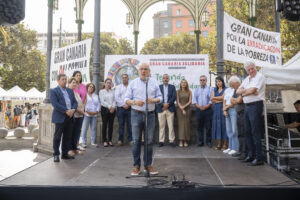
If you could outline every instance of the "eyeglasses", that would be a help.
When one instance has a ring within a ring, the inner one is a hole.
[[[200,79],[200,81],[207,81],[204,79]]]
[[[89,86],[89,88],[94,88],[94,86]]]
[[[149,69],[149,68],[140,68],[141,71],[145,70],[144,71],[150,70]]]

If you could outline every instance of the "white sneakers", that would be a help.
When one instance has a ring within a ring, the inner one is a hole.
[[[237,153],[237,151],[233,150],[232,150],[227,153],[230,155]]]
[[[228,153],[232,150],[228,148],[229,149],[224,150],[223,153]]]
[[[223,153],[225,153],[229,155],[231,155],[236,153],[239,151],[233,150],[232,150],[228,148],[229,149],[224,150]]]

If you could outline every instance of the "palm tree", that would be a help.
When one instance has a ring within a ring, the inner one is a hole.
[[[3,26],[0,26],[0,33],[2,36],[3,37],[5,46],[8,46],[8,40],[9,36],[5,30]]]

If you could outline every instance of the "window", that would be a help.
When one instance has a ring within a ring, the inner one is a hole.
[[[182,22],[183,21],[180,20],[176,21],[176,27],[182,27]]]
[[[190,31],[189,33],[190,35],[194,35],[194,31]]]
[[[164,21],[163,23],[163,27],[166,28],[168,28],[168,21]]]
[[[189,20],[189,25],[190,27],[194,27],[195,25],[195,24],[193,19]]]
[[[207,37],[208,35],[208,31],[202,31],[202,35],[203,37]]]
[[[176,12],[177,17],[178,16],[181,16],[181,10],[179,8]]]

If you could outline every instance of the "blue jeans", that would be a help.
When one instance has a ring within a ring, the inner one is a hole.
[[[132,150],[134,161],[134,166],[140,166],[141,164],[140,156],[141,152],[141,140],[143,131],[145,131],[145,121],[146,115],[143,113],[138,112],[134,111],[131,111],[131,119],[132,129],[133,143]],[[148,165],[152,165],[153,144],[153,138],[155,127],[155,115],[156,114],[152,113],[148,115],[148,138],[147,136],[148,142],[148,152],[147,156],[148,156],[147,162],[146,163],[145,144],[144,147],[144,166]]]
[[[244,119],[244,126],[246,138],[246,141],[248,149],[248,155],[250,158],[254,158],[258,160],[262,160],[261,142],[262,132],[262,125],[263,119],[262,115],[263,109],[263,101],[259,101],[251,104],[245,104]]]
[[[90,125],[91,131],[91,142],[94,143],[95,143],[96,135],[96,128],[97,120],[97,116],[92,117],[90,116],[84,116],[83,124],[82,126],[82,130],[81,134],[80,143],[87,143],[87,132]]]
[[[125,121],[127,124],[127,132],[128,136],[127,138],[128,142],[132,141],[132,136],[131,119],[131,109],[125,109],[122,107],[117,107],[117,113],[119,128],[119,138],[118,140],[123,142],[124,138],[124,127]]]
[[[234,107],[229,109],[228,110],[228,116],[225,117],[226,125],[226,130],[229,142],[229,144],[228,148],[232,150],[239,151],[239,141],[238,137],[237,120],[237,113]]]
[[[212,113],[212,109],[210,108],[206,110],[203,111],[198,108],[196,108],[197,127],[198,137],[198,144],[203,144],[203,137],[204,129],[204,125],[205,123],[206,135],[206,144],[210,144],[211,142],[211,125]]]

